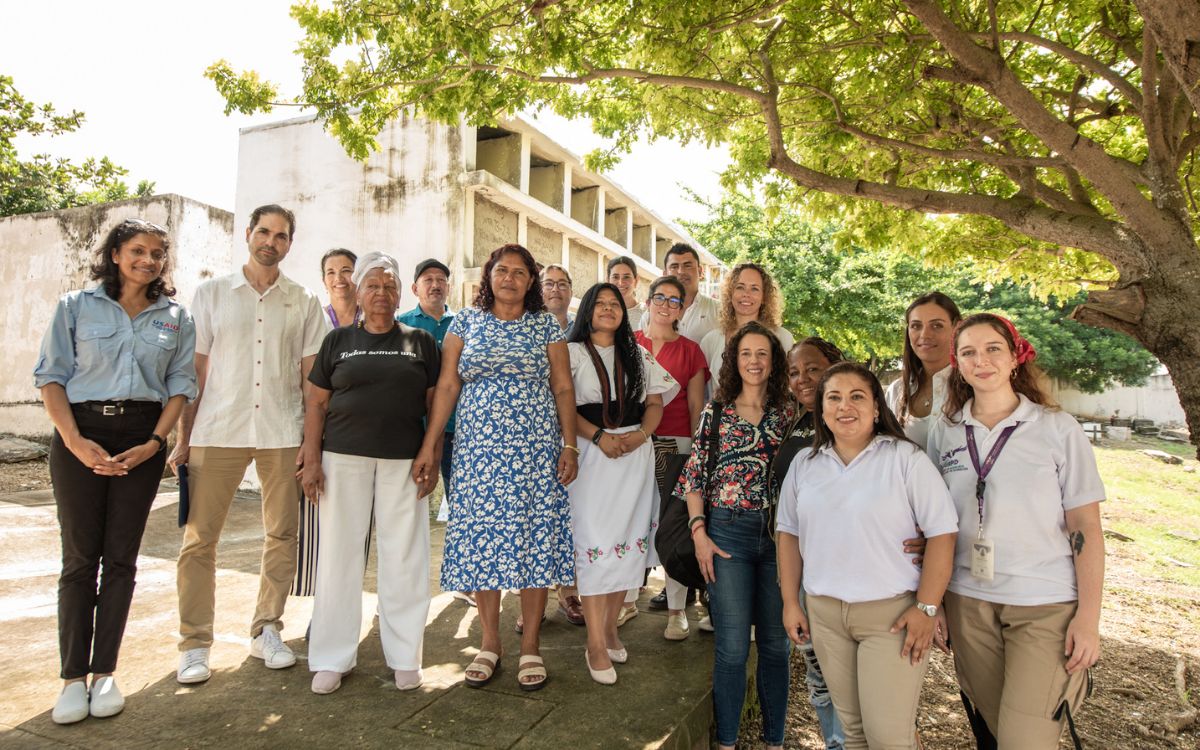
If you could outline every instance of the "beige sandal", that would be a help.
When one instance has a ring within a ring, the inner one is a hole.
[[[464,676],[464,682],[468,687],[479,688],[489,683],[500,665],[500,655],[494,652],[486,651],[480,651],[468,667]],[[470,676],[470,672],[482,673],[484,678],[474,678]]]
[[[548,679],[548,675],[544,665],[544,659],[539,655],[522,655],[519,660],[519,669],[517,677],[520,688],[524,691],[530,692],[539,690],[544,687]],[[524,681],[528,677],[540,677],[541,679],[531,682]],[[533,666],[525,666],[528,664]]]

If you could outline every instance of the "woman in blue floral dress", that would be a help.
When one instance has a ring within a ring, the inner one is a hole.
[[[443,342],[442,367],[424,443],[412,469],[417,482],[437,469],[442,429],[458,403],[449,522],[446,533],[440,584],[445,591],[475,591],[483,636],[480,651],[465,673],[465,683],[472,688],[488,683],[499,665],[502,651],[498,624],[502,590],[520,589],[524,624],[517,681],[524,691],[541,689],[547,676],[539,650],[540,621],[545,610],[548,587],[574,582],[574,550],[566,485],[574,479],[578,468],[575,423],[575,402],[566,343],[556,319],[545,311],[535,261],[525,248],[514,244],[495,249],[483,267],[481,287],[473,307],[457,314]]]

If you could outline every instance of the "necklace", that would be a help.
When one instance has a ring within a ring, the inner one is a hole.
[[[921,403],[923,408],[930,408],[931,406],[931,398],[924,398]]]

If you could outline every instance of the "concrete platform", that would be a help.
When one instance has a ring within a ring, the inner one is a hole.
[[[49,712],[60,689],[56,621],[56,581],[61,560],[54,502],[47,490],[0,497],[0,748],[81,747],[97,748],[310,747],[498,748],[694,748],[707,746],[711,722],[711,637],[695,629],[689,640],[673,643],[662,639],[665,617],[646,608],[620,631],[631,655],[615,686],[599,686],[588,677],[584,662],[584,630],[556,615],[553,594],[541,641],[551,682],[541,692],[522,693],[515,679],[519,637],[512,631],[519,608],[516,596],[506,595],[501,620],[506,656],[493,683],[481,690],[466,689],[460,679],[480,640],[476,611],[436,587],[443,528],[435,523],[433,537],[433,600],[425,638],[425,684],[420,690],[402,693],[392,683],[372,621],[375,604],[373,559],[365,583],[363,637],[357,669],[332,696],[311,694],[304,636],[313,600],[293,597],[289,602],[283,636],[300,658],[295,668],[272,671],[248,655],[248,627],[256,595],[262,528],[257,496],[244,496],[234,503],[219,552],[214,676],[207,684],[189,687],[177,684],[175,563],[182,531],[176,527],[177,493],[165,492],[156,499],[139,558],[138,582],[117,675],[128,702],[122,715],[62,727],[52,723]]]

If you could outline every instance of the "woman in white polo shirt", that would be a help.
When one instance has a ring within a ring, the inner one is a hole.
[[[777,527],[784,628],[798,646],[811,638],[845,733],[845,748],[916,747],[913,726],[939,606],[949,580],[958,524],[952,500],[927,457],[907,438],[883,400],[883,391],[876,377],[863,365],[844,361],[828,368],[817,389],[813,444],[795,457],[780,493]],[[923,567],[914,567],[901,545],[919,525],[928,537]],[[799,597],[802,578],[807,598],[807,617]]]
[[[985,313],[967,317],[954,334],[955,363],[950,378],[944,418],[930,430],[928,449],[959,508],[960,530],[953,575],[946,598],[946,613],[958,677],[975,728],[982,719],[1002,748],[1056,749],[1062,728],[1088,693],[1088,670],[1099,656],[1099,619],[1105,555],[1098,503],[1106,497],[1091,448],[1078,422],[1052,405],[1040,385],[1034,349],[1005,318]]]

